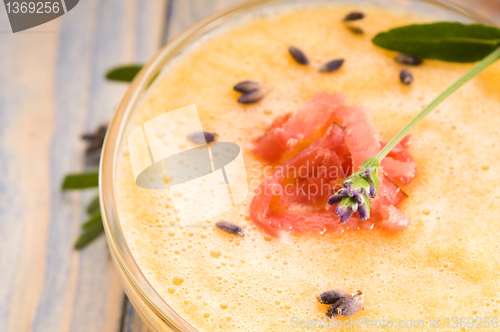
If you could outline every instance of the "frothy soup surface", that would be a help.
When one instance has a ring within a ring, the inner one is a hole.
[[[169,305],[200,331],[295,331],[296,321],[324,319],[327,306],[318,303],[314,297],[327,289],[362,290],[365,295],[364,310],[356,316],[379,320],[426,320],[439,318],[444,331],[446,317],[497,317],[500,306],[500,224],[498,220],[500,201],[500,64],[495,64],[458,91],[414,129],[410,152],[418,165],[418,176],[404,190],[409,196],[400,207],[413,223],[407,230],[396,234],[377,229],[318,235],[292,235],[280,239],[271,237],[253,224],[249,215],[250,193],[242,204],[206,224],[211,224],[220,219],[229,220],[244,227],[246,235],[243,239],[212,228],[175,228],[175,214],[169,190],[142,190],[134,182],[126,142],[121,148],[117,177],[117,204],[120,222],[133,255],[150,283]],[[214,36],[183,56],[153,87],[128,124],[125,134],[153,117],[187,105],[196,104],[204,130],[218,133],[220,140],[237,143],[243,149],[250,191],[262,181],[261,169],[267,166],[247,150],[252,138],[263,133],[271,121],[281,114],[294,112],[318,91],[345,93],[350,105],[367,105],[383,139],[388,140],[439,93],[472,66],[426,60],[422,66],[410,68],[416,80],[411,86],[401,85],[398,76],[402,66],[394,61],[394,53],[377,48],[370,41],[375,34],[393,27],[427,20],[410,14],[365,7],[366,18],[357,23],[366,33],[356,36],[342,24],[343,17],[356,8],[325,6],[288,11],[278,15],[254,19]],[[264,82],[274,89],[258,103],[247,105],[237,103],[238,93],[232,90],[233,85],[248,78]],[[288,45],[298,45],[310,56],[311,66],[301,66],[294,62],[287,51]],[[345,58],[345,63],[339,71],[327,74],[316,71],[318,64],[337,58]]]

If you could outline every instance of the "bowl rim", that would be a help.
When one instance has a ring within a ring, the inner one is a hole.
[[[127,121],[144,93],[157,76],[163,66],[173,59],[187,47],[207,33],[223,25],[232,18],[260,6],[287,1],[288,0],[246,0],[241,3],[236,4],[215,12],[198,21],[166,43],[140,71],[134,78],[121,100],[109,124],[107,133],[104,141],[99,168],[99,191],[101,214],[108,244],[117,269],[122,272],[133,289],[157,316],[173,331],[183,331],[198,332],[198,330],[177,313],[158,293],[149,282],[142,272],[129,247],[118,219],[115,198],[115,174],[116,162],[119,155],[119,148]],[[404,0],[435,6],[471,21],[492,25],[498,25],[493,20],[483,17],[460,5],[454,4],[444,0]],[[103,176],[108,173],[112,176]]]

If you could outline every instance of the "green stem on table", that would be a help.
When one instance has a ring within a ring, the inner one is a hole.
[[[500,47],[494,51],[482,60],[463,76],[441,94],[426,107],[407,125],[379,152],[375,158],[381,161],[392,149],[396,145],[428,114],[438,105],[468,81],[476,76],[493,63],[500,58]]]

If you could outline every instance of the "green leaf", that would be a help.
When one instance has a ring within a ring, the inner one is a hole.
[[[95,224],[102,223],[101,215],[100,212],[96,212],[88,219],[82,224],[82,229],[85,230],[94,226]]]
[[[91,215],[95,213],[97,211],[99,211],[100,206],[99,199],[99,195],[97,195],[90,201],[86,208],[86,210],[87,214]]]
[[[66,175],[62,185],[62,190],[70,190],[90,188],[98,186],[98,172],[88,172],[86,173],[70,174]]]
[[[82,225],[82,232],[77,240],[74,245],[74,249],[81,249],[90,243],[103,233],[104,229],[100,213],[96,214]]]
[[[110,70],[106,73],[106,77],[108,80],[126,82],[131,82],[140,70],[142,69],[143,65],[139,64],[135,64],[137,65],[129,65],[116,67]]]
[[[388,49],[422,58],[464,63],[480,61],[496,49],[500,44],[500,29],[495,27],[478,24],[465,24],[454,22],[438,22],[436,23],[412,25],[404,26],[392,29],[386,32],[379,33],[372,41],[375,45]]]

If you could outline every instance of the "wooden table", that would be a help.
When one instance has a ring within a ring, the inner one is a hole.
[[[84,145],[78,136],[83,132],[92,130],[98,125],[109,120],[127,85],[104,81],[103,74],[108,68],[124,63],[145,62],[170,38],[204,16],[237,0],[82,0],[75,8],[60,18],[25,32],[12,34],[4,10],[0,9],[0,171],[2,175],[0,179],[0,331],[73,331],[146,331],[144,326],[126,299],[113,266],[103,236],[83,251],[74,251],[72,247],[85,214],[84,207],[95,191],[64,194],[60,191],[61,180],[66,173],[82,170]],[[456,3],[474,5],[476,10],[490,16],[500,14],[500,2],[496,0],[461,0]]]

